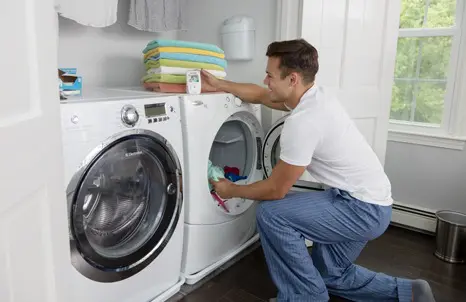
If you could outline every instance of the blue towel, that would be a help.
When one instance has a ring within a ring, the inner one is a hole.
[[[145,60],[145,64],[148,60],[156,61],[159,59],[170,59],[183,61],[187,61],[207,63],[218,65],[226,69],[227,65],[227,63],[225,59],[216,58],[216,57],[202,55],[182,53],[167,53],[163,52],[158,55]]]
[[[225,178],[229,179],[230,181],[235,182],[240,180],[247,179],[247,176],[241,176],[234,174],[230,172],[226,173],[225,174]]]
[[[148,43],[146,47],[143,51],[143,53],[147,53],[150,50],[159,47],[167,46],[165,47],[184,47],[200,49],[211,51],[224,54],[224,52],[222,49],[215,45],[211,44],[196,42],[185,41],[177,40],[172,40],[158,39],[152,41]]]

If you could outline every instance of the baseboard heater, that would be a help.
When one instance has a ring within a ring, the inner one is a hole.
[[[401,227],[433,235],[436,229],[436,217],[434,212],[428,210],[422,209],[404,204],[403,203],[395,202],[392,207],[392,219],[391,224],[395,226]]]

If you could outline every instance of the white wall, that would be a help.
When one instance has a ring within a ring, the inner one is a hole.
[[[195,1],[188,1],[189,5],[188,10],[188,30],[179,32],[178,38],[182,40],[189,40],[215,44],[221,47],[220,27],[223,21],[228,18],[235,15],[248,15],[254,19],[256,28],[256,39],[255,56],[252,61],[229,61],[227,70],[229,79],[234,81],[247,82],[251,82],[261,84],[265,75],[265,70],[267,57],[265,56],[267,45],[273,41],[275,37],[276,0],[258,0],[254,1],[242,0],[235,1],[215,0],[197,0]]]
[[[215,44],[221,47],[220,27],[224,20],[234,15],[247,15],[253,18],[255,22],[256,32],[255,56],[253,60],[244,62],[236,61],[228,61],[227,74],[227,79],[234,81],[262,84],[264,78],[267,59],[265,54],[268,45],[275,40],[275,29],[276,9],[277,5],[275,0],[256,0],[252,1],[248,0],[229,1],[223,0],[197,0],[193,1],[188,1],[189,5],[188,10],[188,31],[179,32],[178,38],[182,40],[195,41]],[[262,113],[262,120],[267,129],[271,119],[271,111],[266,108]]]
[[[144,67],[142,61],[142,51],[149,41],[159,38],[176,38],[177,32],[155,33],[144,32],[127,25],[129,6],[129,1],[119,1],[117,24],[104,28],[95,28],[83,26],[71,20],[59,17],[59,56],[58,61],[59,67],[76,67],[83,78],[83,89],[90,86],[130,86],[139,85],[141,78],[144,74]]]
[[[449,209],[466,212],[466,150],[460,151],[441,148],[394,142],[388,142],[385,169],[392,183],[394,198],[397,201],[433,210],[445,209]]]

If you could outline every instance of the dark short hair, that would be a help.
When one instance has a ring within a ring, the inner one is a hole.
[[[318,59],[318,53],[315,47],[314,47],[304,39],[294,39],[296,40],[277,41],[269,44],[266,54],[269,57],[276,57],[280,58],[281,77],[284,78],[292,72],[299,72],[303,78],[303,80],[306,84],[314,81],[319,68]]]

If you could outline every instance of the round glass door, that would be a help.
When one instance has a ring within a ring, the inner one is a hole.
[[[264,166],[264,175],[267,179],[272,173],[272,170],[278,162],[280,157],[280,137],[286,117],[286,115],[277,121],[272,127],[267,134],[264,141],[264,146],[262,155],[262,159]]]
[[[77,265],[78,270],[89,265],[103,272],[103,275],[86,267],[81,272],[92,279],[112,280],[111,273],[117,273],[118,279],[122,279],[122,275],[130,276],[144,267],[160,253],[173,232],[179,215],[180,207],[180,168],[176,155],[163,138],[150,132],[128,135],[115,140],[100,151],[83,169],[71,202],[70,217],[70,229],[75,246],[83,261]]]

